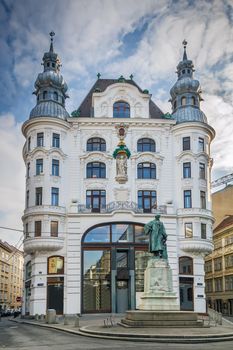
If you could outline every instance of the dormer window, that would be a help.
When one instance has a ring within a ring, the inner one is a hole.
[[[52,63],[52,67],[55,68],[55,63]]]
[[[185,74],[185,70],[182,70],[182,74]]]
[[[182,97],[181,100],[181,105],[184,106],[186,105],[186,97]]]
[[[48,95],[47,91],[44,91],[43,94],[43,98],[44,100],[47,99]]]
[[[130,106],[127,102],[123,101],[118,101],[114,103],[113,108],[113,118],[130,118]]]
[[[191,104],[194,105],[196,104],[196,100],[194,96],[192,96],[191,99]]]
[[[49,61],[47,64],[47,67],[51,66],[50,65]]]
[[[175,100],[174,103],[173,107],[175,110],[177,106],[177,102]]]
[[[55,91],[53,94],[54,100],[57,101],[58,101],[58,93]]]

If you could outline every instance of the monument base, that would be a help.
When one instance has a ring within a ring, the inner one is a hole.
[[[126,312],[126,317],[121,320],[121,325],[129,327],[188,327],[203,327],[203,320],[198,320],[198,314],[194,312],[184,311],[150,311],[134,310],[130,310]]]
[[[177,296],[172,287],[172,272],[167,260],[165,259],[160,259],[156,257],[152,257],[148,262],[148,265],[145,271],[144,284],[144,292],[141,298],[141,302],[139,306],[140,310],[169,311],[179,311],[179,306]]]

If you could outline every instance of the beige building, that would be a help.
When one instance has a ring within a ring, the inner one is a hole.
[[[233,215],[233,185],[229,185],[224,188],[212,194],[212,208],[215,220],[214,228],[216,228],[224,218],[228,215]]]
[[[0,241],[0,302],[0,308],[4,310],[5,309],[17,309],[21,307],[21,303],[23,283],[23,252],[5,242]]]
[[[207,303],[214,309],[227,315],[233,315],[233,186],[229,184],[228,186],[212,195],[213,213],[216,220],[213,238],[214,248],[213,252],[206,257],[205,262],[205,269],[206,277],[205,275],[206,295]]]

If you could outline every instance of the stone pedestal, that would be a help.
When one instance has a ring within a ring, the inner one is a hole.
[[[148,265],[145,272],[144,283],[144,292],[141,298],[141,303],[139,306],[139,310],[149,310],[170,311],[174,311],[179,310],[179,306],[177,297],[175,292],[173,292],[172,281],[172,272],[167,260],[153,257],[148,261]]]

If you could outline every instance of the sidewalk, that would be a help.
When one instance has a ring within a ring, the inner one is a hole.
[[[74,327],[74,325],[64,325],[64,323],[52,324],[46,324],[45,322],[19,318],[10,320],[15,322],[27,324],[54,329],[83,336],[101,338],[123,340],[152,342],[163,343],[199,343],[227,341],[233,341],[233,323],[224,319],[223,320],[223,326],[218,326],[210,325],[210,327],[205,326],[202,328],[136,328],[121,327],[118,323],[124,315],[118,315],[103,314],[101,315],[85,315],[80,317],[79,323],[79,327]]]

